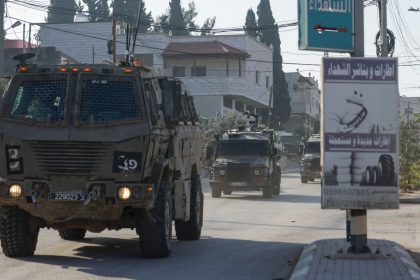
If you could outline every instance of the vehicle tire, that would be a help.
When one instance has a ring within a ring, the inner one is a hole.
[[[301,183],[308,183],[308,179],[310,179],[306,176],[301,176]]]
[[[374,166],[373,169],[374,174],[375,178],[375,180],[374,184],[377,185],[381,185],[382,181],[382,177],[381,170],[379,167],[380,166]]]
[[[379,167],[381,171],[382,179],[381,181],[382,185],[387,186],[391,186],[394,184],[395,174],[395,168],[393,158],[389,155],[384,154],[380,156],[379,161]]]
[[[76,228],[72,229],[64,229],[58,230],[60,237],[64,240],[80,240],[84,238],[86,233],[86,229],[80,228]]]
[[[278,196],[279,194],[280,196],[280,187],[278,184],[274,189],[274,193],[273,194]]]
[[[218,186],[213,186],[212,189],[212,197],[215,198],[220,198],[221,196],[222,191],[220,187]]]
[[[366,185],[371,186],[373,186],[375,183],[375,175],[372,166],[367,166],[365,172],[365,177]]]
[[[165,258],[169,256],[171,252],[172,226],[172,201],[170,192],[168,191],[168,187],[166,183],[161,183],[157,195],[154,206],[150,211],[150,218],[145,211],[140,216],[140,220],[137,221],[140,245],[143,256],[149,258]]]
[[[264,186],[263,189],[263,197],[266,198],[272,198],[273,192],[273,188],[270,184],[269,186]]]
[[[203,210],[204,198],[201,187],[200,175],[194,175],[191,179],[191,190],[190,213],[190,220],[188,221],[175,220],[175,225],[176,235],[178,240],[198,240],[200,239],[203,222]]]
[[[232,194],[232,190],[224,190],[223,193],[225,195],[231,195]]]
[[[31,215],[15,206],[0,206],[0,237],[2,249],[4,254],[9,257],[25,257],[33,255],[37,244],[39,231],[39,227],[31,225]]]

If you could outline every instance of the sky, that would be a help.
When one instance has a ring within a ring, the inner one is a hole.
[[[396,35],[396,44],[394,57],[398,57],[399,65],[399,83],[400,95],[411,96],[420,96],[420,34],[419,30],[420,24],[420,12],[411,12],[407,10],[411,7],[416,8],[420,7],[420,0],[388,0],[388,27]],[[202,24],[206,18],[216,16],[216,23],[215,28],[240,27],[244,25],[247,10],[251,8],[256,12],[260,0],[194,0],[198,14],[195,23]],[[306,76],[310,75],[319,80],[321,60],[324,54],[323,52],[304,51],[298,49],[298,27],[280,28],[281,49],[284,63],[283,68],[285,72],[295,72],[298,68],[302,75]],[[364,13],[365,19],[365,57],[377,57],[374,43],[376,34],[379,30],[379,20],[378,7],[374,5],[366,6]],[[297,21],[297,0],[270,0],[274,18],[279,24]],[[12,0],[7,2],[7,14],[12,17],[23,19],[32,22],[45,22],[46,13],[14,4]],[[169,6],[169,0],[144,0],[146,8],[155,18],[165,12]],[[22,25],[16,28],[8,30],[7,35],[8,39],[22,38]],[[33,2],[49,5],[49,0],[38,0]],[[329,56],[350,56],[347,54],[341,54],[329,52]],[[6,29],[16,20],[6,19]],[[186,7],[191,0],[181,0],[181,5]]]

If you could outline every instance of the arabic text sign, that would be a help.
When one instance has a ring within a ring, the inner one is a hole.
[[[324,58],[322,69],[323,86],[321,114],[322,118],[322,148],[321,152],[323,177],[322,192],[322,208],[335,209],[395,209],[399,207],[399,189],[398,185],[399,167],[399,161],[398,150],[399,146],[398,77],[397,59],[391,58]]]
[[[341,59],[339,60],[326,60],[323,66],[325,80],[353,80],[370,81],[368,80],[377,81],[397,81],[397,65],[396,60],[387,61],[374,59]]]
[[[353,36],[354,24],[354,15],[353,10],[354,4],[354,0],[299,0],[299,48],[306,50],[334,51],[339,52],[354,52],[354,40]]]

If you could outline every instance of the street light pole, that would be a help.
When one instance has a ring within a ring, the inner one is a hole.
[[[387,24],[387,0],[380,0],[379,4],[380,6],[380,12],[381,17],[380,36],[382,41],[381,52],[381,57],[388,57],[388,43]]]
[[[5,2],[4,0],[0,0],[0,78],[3,77],[4,71],[4,36],[5,38],[4,29],[4,8]]]

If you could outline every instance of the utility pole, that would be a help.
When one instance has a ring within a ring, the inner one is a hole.
[[[271,86],[269,96],[269,104],[268,113],[267,124],[267,128],[271,127],[270,126],[271,117],[272,113],[272,107],[273,91],[273,86]]]
[[[382,41],[381,52],[381,57],[388,57],[388,43],[387,24],[387,0],[380,0],[379,2],[380,16],[380,37]]]
[[[367,244],[367,209],[351,209],[349,214],[347,211],[347,215],[350,219],[350,238],[351,246],[349,252],[359,254],[370,252],[370,250]],[[355,48],[354,53],[350,53],[352,57],[364,57],[364,13],[363,0],[355,0],[354,3],[354,25],[355,33],[354,38]]]
[[[112,25],[112,60],[115,65],[117,63],[116,54],[116,27],[117,21],[115,15],[113,16]]]
[[[5,38],[4,29],[4,10],[5,2],[4,0],[0,0],[0,78],[3,77],[4,71],[4,36]]]

